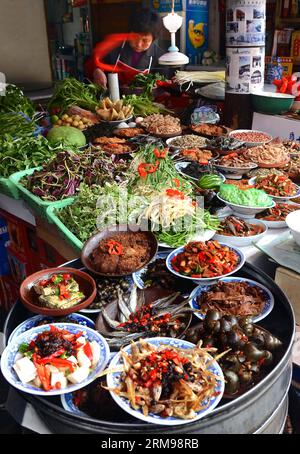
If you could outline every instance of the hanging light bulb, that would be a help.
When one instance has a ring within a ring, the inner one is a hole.
[[[181,53],[176,45],[176,33],[180,28],[182,26],[183,20],[181,16],[174,12],[174,0],[172,0],[172,11],[167,16],[163,17],[163,23],[166,29],[170,32],[171,36],[171,46],[168,48],[168,52],[163,55],[159,58],[159,65],[179,66],[184,65],[189,63],[189,58],[185,54]]]

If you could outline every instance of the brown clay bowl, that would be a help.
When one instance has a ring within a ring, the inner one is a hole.
[[[155,288],[140,290],[138,288],[138,292],[143,291],[145,296],[145,304],[150,304],[158,299],[166,297],[174,293],[174,291],[157,287]],[[104,319],[102,313],[99,314],[95,322],[95,329],[101,334],[105,337],[106,336],[113,331],[108,325]],[[118,312],[118,306],[117,301],[113,301],[105,306],[105,310],[110,318],[113,320],[117,320]],[[192,313],[187,313],[185,316],[185,328],[180,332],[178,337],[182,338],[189,327],[191,323],[192,319]],[[178,304],[182,302],[185,298],[180,294],[176,300],[175,300]]]
[[[66,267],[59,267],[55,268],[51,268],[42,270],[35,273],[26,278],[22,283],[20,289],[20,294],[21,300],[25,307],[31,312],[48,316],[62,316],[79,311],[90,305],[93,301],[95,299],[97,290],[95,281],[90,275],[82,271]],[[71,274],[74,279],[78,282],[80,291],[84,292],[85,299],[77,305],[64,309],[55,309],[41,306],[36,293],[33,287],[36,284],[40,281],[48,278],[55,274]]]
[[[148,231],[142,231],[138,225],[132,225],[122,224],[111,226],[102,231],[98,232],[94,235],[84,244],[81,254],[81,260],[83,264],[88,270],[97,275],[109,277],[121,277],[129,275],[143,268],[156,256],[158,248],[158,244],[157,240],[155,236],[152,232]],[[118,233],[136,233],[138,232],[142,232],[146,235],[148,242],[150,253],[149,260],[138,267],[129,271],[121,274],[115,273],[104,273],[97,270],[93,261],[91,257],[92,252],[97,249],[98,245],[101,240],[109,239],[113,239]]]

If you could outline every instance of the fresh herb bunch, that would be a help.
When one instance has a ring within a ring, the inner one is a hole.
[[[92,234],[98,230],[102,230],[111,225],[131,223],[135,224],[141,213],[148,202],[146,198],[140,198],[135,196],[128,190],[125,185],[114,183],[107,183],[102,186],[95,185],[89,186],[83,183],[80,186],[79,194],[74,203],[57,211],[57,216],[75,236],[83,242],[90,238]]]
[[[29,191],[47,201],[54,201],[73,196],[77,194],[80,184],[83,182],[90,186],[95,184],[102,185],[109,181],[114,181],[121,182],[127,169],[127,163],[121,160],[116,161],[111,157],[106,156],[102,151],[96,152],[93,150],[90,149],[75,153],[73,150],[62,151],[49,162],[43,166],[42,170],[37,170],[30,176],[23,178],[21,182]]]
[[[94,112],[99,103],[99,101],[104,93],[103,88],[93,83],[85,84],[71,77],[58,82],[55,87],[54,93],[48,105],[48,109],[52,115],[59,112],[60,114],[64,113],[72,106],[77,106]]]
[[[135,88],[135,87],[142,88],[144,89],[144,93],[148,96],[150,97],[153,89],[154,88],[156,87],[156,83],[159,79],[159,81],[164,81],[166,80],[165,76],[164,76],[159,73],[147,73],[149,74],[142,73],[138,73],[134,78],[134,79],[130,85],[130,87]]]
[[[34,116],[35,112],[35,108],[33,103],[24,95],[21,89],[16,86],[12,84],[7,84],[5,91],[5,96],[0,96],[0,113],[17,112],[22,112],[30,118]]]
[[[36,122],[32,119],[27,119],[19,113],[11,112],[6,113],[0,113],[0,138],[2,138],[5,134],[9,134],[13,137],[20,137],[32,135],[38,126]]]
[[[195,215],[191,216],[190,222],[185,222],[185,230],[176,230],[176,228],[172,228],[167,231],[162,231],[157,234],[158,242],[164,243],[173,248],[176,248],[188,243],[188,242],[192,240],[195,235],[199,234],[201,230],[217,230],[220,224],[218,218],[213,216],[206,210],[199,210],[199,209],[195,211]]]
[[[18,171],[22,171],[31,168],[40,166],[55,156],[62,148],[62,146],[54,147],[50,145],[46,138],[42,136],[33,137],[33,136],[15,139],[9,135],[5,135],[0,138],[0,175],[3,177],[8,177],[12,174]]]
[[[149,97],[145,95],[140,95],[138,96],[134,94],[132,95],[123,96],[124,104],[133,106],[135,116],[147,116],[153,114],[159,114],[159,113],[163,114],[172,113],[172,111],[168,109],[163,105],[159,103],[153,102]]]

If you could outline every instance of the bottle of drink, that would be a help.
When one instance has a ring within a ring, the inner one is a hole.
[[[283,0],[282,7],[282,18],[287,18],[289,17],[290,7],[290,0]]]
[[[299,6],[298,4],[298,0],[291,0],[290,5],[290,17],[298,17],[298,10],[299,12],[298,8]]]

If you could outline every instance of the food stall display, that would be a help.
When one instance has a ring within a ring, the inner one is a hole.
[[[163,432],[162,427],[190,427],[193,433],[215,432],[222,416],[236,405],[241,405],[241,417],[245,418],[243,404],[250,399],[255,406],[264,387],[271,406],[276,405],[284,411],[284,395],[277,390],[286,388],[294,324],[291,308],[281,291],[265,274],[245,263],[242,247],[263,236],[278,223],[284,223],[289,213],[300,208],[292,199],[299,195],[300,166],[297,147],[258,131],[229,131],[225,126],[213,124],[183,125],[179,117],[156,104],[149,94],[161,79],[140,77],[135,83],[144,84],[145,94],[140,97],[133,93],[113,102],[91,84],[86,86],[71,79],[59,84],[49,105],[53,127],[45,138],[36,132],[40,119],[33,114],[28,122],[16,112],[18,129],[9,121],[0,128],[0,174],[12,184],[22,199],[27,192],[36,198],[40,210],[53,225],[60,236],[74,246],[81,258],[65,270],[63,266],[30,276],[21,285],[21,300],[10,313],[6,336],[18,332],[18,337],[10,337],[1,360],[2,373],[11,385],[47,407],[45,395],[61,396],[55,402],[53,419],[63,411],[76,425],[82,417],[90,419],[92,430],[101,433],[112,428],[116,420],[121,434],[127,429]],[[88,327],[60,321],[62,315],[73,315],[78,306],[92,320]],[[52,317],[47,324],[37,327],[32,313]],[[74,267],[83,268],[89,287],[69,270]],[[225,177],[234,173],[245,185],[229,184]],[[1,104],[0,114],[11,120],[6,103]],[[232,430],[229,420],[221,428],[224,433]],[[183,76],[177,79],[182,85],[189,81]],[[18,180],[13,173],[27,171]],[[24,102],[24,108],[29,116],[30,106]],[[109,350],[116,355],[109,359]]]

